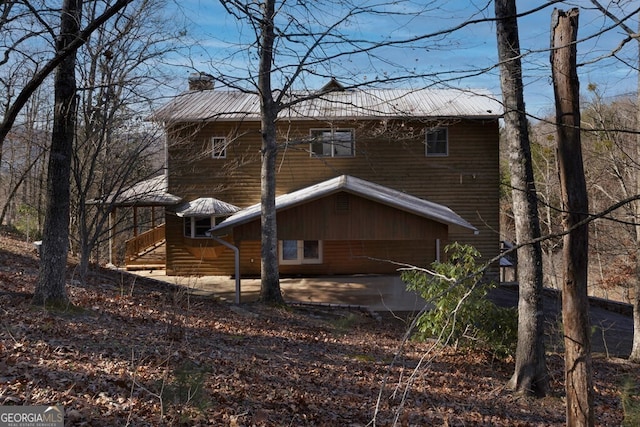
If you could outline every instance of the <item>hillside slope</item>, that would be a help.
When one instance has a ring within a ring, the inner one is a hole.
[[[51,313],[29,304],[39,265],[30,245],[5,234],[0,237],[0,405],[64,405],[67,425],[106,426],[210,425],[241,426],[364,426],[375,418],[377,426],[391,425],[398,415],[398,425],[564,426],[562,358],[555,354],[548,355],[553,395],[540,400],[516,398],[503,388],[513,369],[512,361],[496,361],[485,353],[432,348],[430,343],[403,342],[405,323],[396,319],[377,321],[365,313],[313,308],[269,308],[254,304],[237,306],[187,294],[181,289],[104,270],[94,273],[87,285],[70,280],[68,290],[74,305],[64,312]],[[596,394],[595,410],[600,425],[620,425],[624,418],[619,394],[625,381],[640,385],[638,368],[619,359],[594,359]]]

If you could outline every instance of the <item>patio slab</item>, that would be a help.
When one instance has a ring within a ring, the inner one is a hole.
[[[282,294],[286,301],[296,303],[310,303],[358,306],[374,311],[393,311],[404,312],[419,311],[426,305],[425,301],[414,292],[408,291],[398,275],[352,275],[350,276],[329,276],[306,278],[281,278],[280,283]],[[129,273],[190,288],[195,293],[205,295],[211,295],[230,302],[234,302],[236,294],[236,284],[235,279],[225,276],[167,276],[163,270],[146,270]],[[241,279],[240,301],[243,303],[256,301],[259,297],[260,291],[260,278]]]

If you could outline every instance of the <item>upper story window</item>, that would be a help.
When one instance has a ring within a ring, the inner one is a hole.
[[[353,157],[355,152],[354,130],[350,129],[311,129],[311,136],[312,140],[311,145],[311,156],[336,157]]]
[[[426,156],[448,156],[448,132],[447,128],[436,128],[426,132]]]
[[[211,137],[211,150],[213,159],[222,159],[226,158],[226,152],[227,142],[225,137]]]

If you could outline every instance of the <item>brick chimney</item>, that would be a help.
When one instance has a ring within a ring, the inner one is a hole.
[[[212,75],[202,72],[196,72],[190,74],[188,80],[189,91],[193,91],[214,90],[214,79]]]

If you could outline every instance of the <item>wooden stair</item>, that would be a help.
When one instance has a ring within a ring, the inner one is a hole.
[[[163,224],[157,227],[128,240],[126,244],[125,266],[127,270],[143,270],[164,269],[166,265],[166,252],[165,225]]]
[[[125,263],[127,270],[147,270],[164,269],[166,265],[166,241],[148,249],[138,256],[127,259]]]

